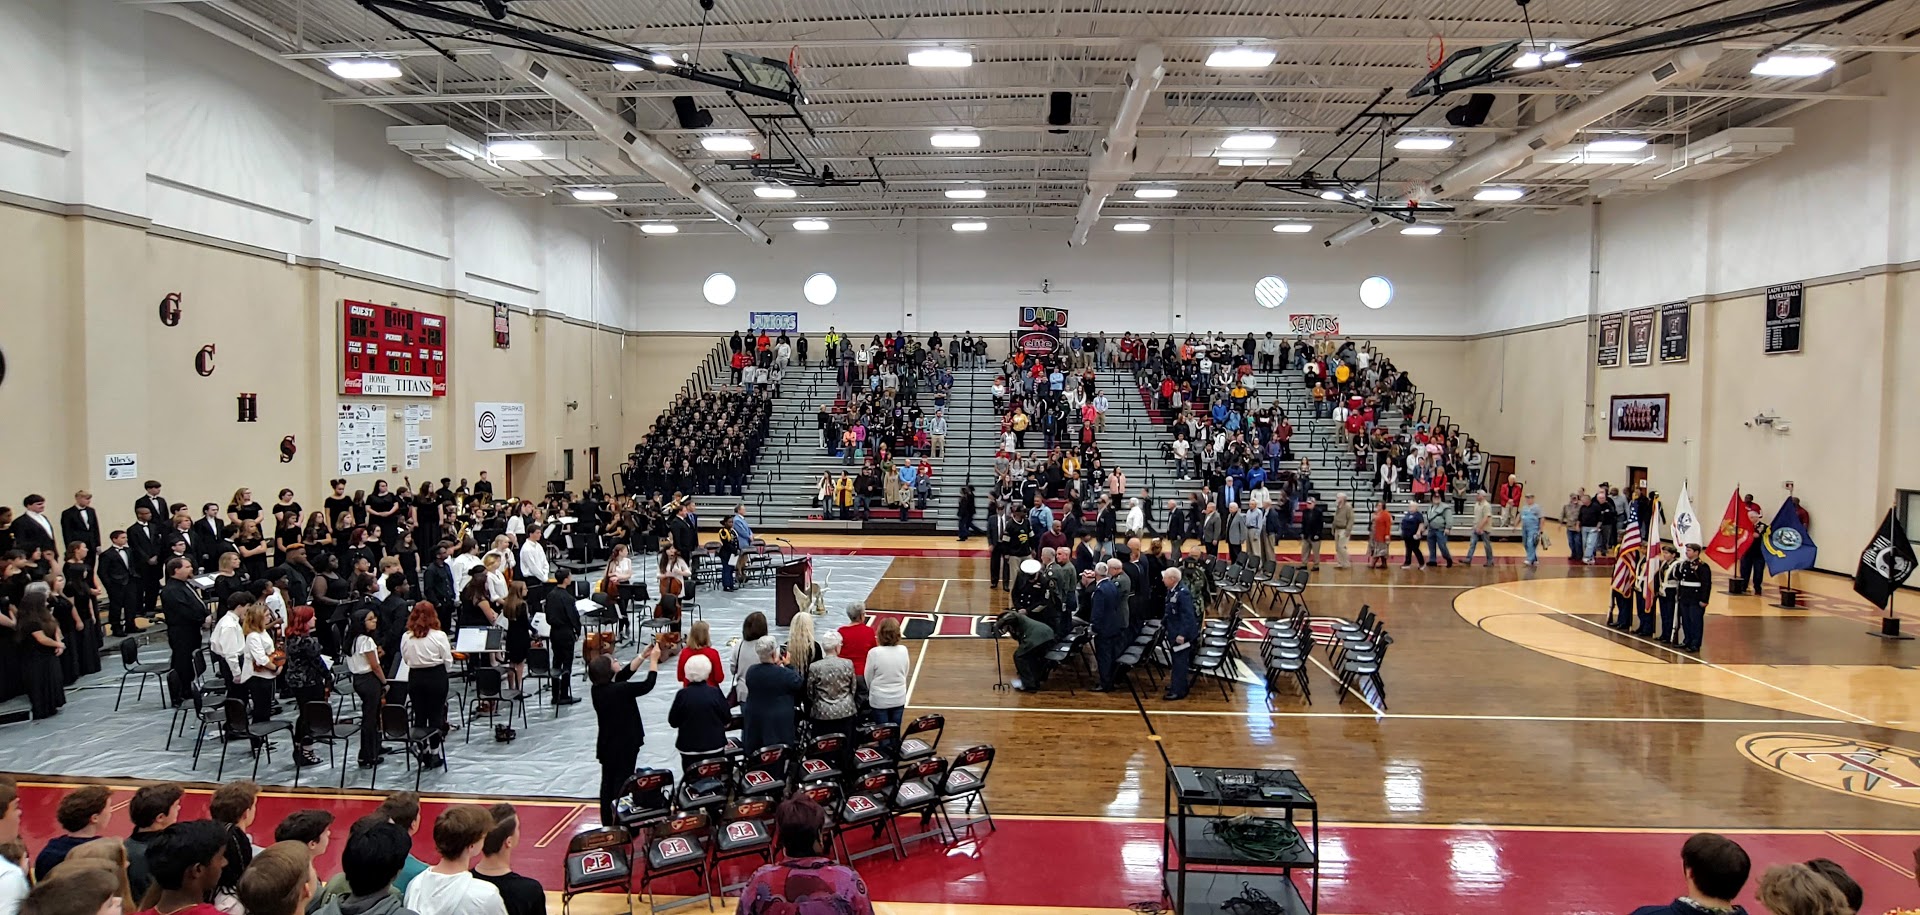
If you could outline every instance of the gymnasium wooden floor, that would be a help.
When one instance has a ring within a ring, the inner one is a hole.
[[[1920,644],[1869,638],[1875,615],[1841,577],[1797,575],[1809,607],[1782,611],[1776,598],[1729,597],[1718,569],[1703,651],[1696,657],[1605,628],[1608,567],[1571,566],[1557,555],[1528,570],[1509,544],[1494,567],[1405,570],[1341,570],[1323,563],[1307,595],[1314,616],[1349,618],[1369,604],[1393,634],[1384,708],[1355,695],[1338,704],[1329,672],[1312,667],[1313,703],[1286,688],[1269,701],[1257,682],[1236,682],[1227,696],[1202,679],[1185,702],[1165,702],[1143,681],[1139,707],[1130,693],[998,692],[993,640],[937,636],[915,642],[909,714],[944,714],[943,755],[983,742],[999,751],[988,791],[1000,828],[941,853],[917,848],[904,863],[877,857],[861,864],[875,896],[902,912],[1112,911],[1157,895],[1163,768],[1154,739],[1176,764],[1293,768],[1316,795],[1327,823],[1322,912],[1461,912],[1491,906],[1561,912],[1619,911],[1684,893],[1676,852],[1687,834],[1704,828],[1736,836],[1762,866],[1824,855],[1840,862],[1864,885],[1872,911],[1919,902],[1912,862],[1920,831],[1920,749],[1920,718],[1910,706],[1920,691]],[[896,556],[867,607],[934,620],[940,632],[968,630],[964,617],[1002,610],[1006,593],[990,590],[983,542],[952,539],[792,536],[804,551]],[[592,824],[592,805],[538,800],[543,843],[525,854],[553,871],[569,830]],[[323,803],[357,810],[364,798],[306,794],[273,801],[291,807]],[[29,791],[28,832],[51,815],[52,788]]]

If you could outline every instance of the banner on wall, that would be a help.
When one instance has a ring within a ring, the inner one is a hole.
[[[494,344],[497,348],[506,349],[510,347],[510,310],[506,303],[496,302],[493,308],[493,324]]]
[[[749,329],[754,331],[798,333],[799,329],[799,312],[749,312]]]
[[[1600,367],[1618,367],[1620,363],[1624,315],[1616,313],[1601,316],[1599,320],[1596,354],[1596,364]]]
[[[138,475],[137,453],[114,453],[105,455],[105,479],[111,481],[136,479]]]
[[[1652,361],[1652,351],[1656,312],[1655,308],[1646,308],[1630,311],[1627,315],[1626,322],[1627,344],[1627,361],[1629,365],[1638,366],[1650,365]]]
[[[387,471],[387,449],[388,413],[381,404],[340,403],[337,410],[337,465],[341,475],[379,473]]]
[[[1770,287],[1766,290],[1765,343],[1764,352],[1768,354],[1795,353],[1800,352],[1803,326],[1804,286],[1801,282]]]
[[[474,449],[478,451],[499,450],[523,450],[526,446],[523,403],[488,402],[475,402],[474,407]]]
[[[1340,334],[1340,319],[1339,315],[1317,314],[1290,314],[1289,319],[1290,332],[1295,335],[1316,336],[1335,336]]]
[[[1023,306],[1019,308],[1018,326],[1022,328],[1034,328],[1051,329],[1057,332],[1068,327],[1069,313],[1068,309],[1045,306]]]
[[[1665,363],[1685,362],[1689,359],[1690,343],[1690,308],[1687,302],[1681,301],[1659,305],[1660,319],[1660,362]]]
[[[1016,345],[1018,351],[1034,357],[1050,355],[1059,349],[1059,335],[1049,330],[1022,329],[1016,332],[1018,335]]]

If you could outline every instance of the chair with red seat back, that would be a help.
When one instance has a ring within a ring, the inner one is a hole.
[[[759,859],[762,864],[771,864],[774,859],[773,832],[769,819],[776,804],[771,798],[759,797],[739,801],[727,806],[716,823],[713,838],[713,862],[714,880],[722,882],[721,892],[728,895],[746,885],[744,880],[736,884],[726,884],[721,869],[724,863],[733,859],[751,857]]]
[[[771,796],[776,798],[785,794],[789,785],[792,754],[787,744],[775,744],[745,755],[736,768],[736,797]]]
[[[816,736],[807,743],[806,750],[799,764],[798,779],[802,782],[827,781],[839,781],[846,774],[847,736],[839,733],[828,733]]]
[[[944,821],[948,833],[957,840],[961,827],[971,831],[972,827],[981,822],[988,823],[991,832],[997,830],[984,797],[984,787],[995,757],[995,749],[988,744],[966,748],[955,756],[937,787],[942,801],[934,806],[935,814]],[[964,819],[956,822],[947,808],[950,802],[965,801]],[[978,817],[970,815],[975,802],[979,804],[982,812]]]
[[[948,766],[947,760],[939,757],[927,757],[900,769],[900,780],[894,789],[889,806],[891,816],[897,818],[918,812],[933,828],[920,832],[903,835],[895,825],[896,841],[904,851],[905,846],[921,839],[948,837],[943,825],[933,816],[943,801],[941,788],[944,783]]]
[[[680,813],[655,825],[649,833],[638,888],[640,893],[647,896],[650,909],[655,912],[703,901],[712,909],[713,888],[710,861],[710,818],[704,813]],[[701,891],[662,906],[656,901],[650,887],[656,880],[682,873],[691,873],[699,876]]]
[[[569,910],[571,899],[578,894],[617,889],[625,895],[628,909],[632,907],[631,881],[632,873],[632,857],[629,833],[617,827],[603,827],[578,833],[569,840],[564,861],[563,886],[563,914]]]
[[[936,752],[944,730],[944,716],[939,714],[927,714],[919,717],[908,723],[902,732],[898,750],[895,755],[896,760],[903,765],[933,756]]]
[[[897,861],[904,857],[892,806],[893,792],[899,777],[893,769],[878,769],[859,776],[850,786],[843,800],[835,811],[832,839],[839,849],[843,860],[848,863],[892,850]],[[877,844],[857,852],[850,849],[845,834],[857,827],[874,828],[876,841],[882,834],[888,838],[886,844]]]

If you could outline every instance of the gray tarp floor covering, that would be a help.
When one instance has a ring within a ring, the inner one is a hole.
[[[191,767],[195,722],[165,750],[172,713],[162,707],[158,688],[150,680],[140,700],[131,681],[119,712],[113,709],[122,671],[116,655],[103,660],[103,670],[69,688],[67,706],[52,719],[0,727],[0,772],[213,782],[221,748],[209,738],[197,768]],[[423,791],[514,796],[594,797],[599,772],[593,755],[596,727],[582,668],[577,659],[574,693],[584,701],[558,711],[529,699],[527,725],[515,720],[518,740],[497,743],[482,717],[471,734],[457,729],[448,742],[448,771],[430,770],[421,778]],[[845,605],[868,597],[893,561],[889,557],[815,556],[815,581],[826,579],[828,610],[822,625],[843,626]],[[775,590],[771,584],[759,584],[729,593],[702,587],[697,597],[723,658],[732,657],[726,646],[737,639],[743,619],[756,609],[773,620]],[[680,771],[667,714],[678,685],[671,659],[662,666],[654,691],[638,701],[647,733],[639,764]],[[292,785],[294,777],[290,742],[285,734],[276,736],[270,763],[262,758],[258,780],[270,785]],[[338,786],[341,772],[328,766],[326,747],[319,747],[323,767],[302,769],[300,781],[304,786]],[[224,780],[250,777],[254,765],[241,743],[230,744]],[[378,770],[380,788],[412,787],[413,777],[394,756]],[[350,787],[368,787],[370,771],[356,768],[351,745],[334,751]],[[149,660],[165,660],[163,640],[142,652]],[[631,643],[618,647],[615,659],[625,662],[637,650]]]

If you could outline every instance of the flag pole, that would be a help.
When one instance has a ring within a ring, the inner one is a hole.
[[[1887,596],[1887,601],[1879,630],[1867,630],[1868,635],[1886,640],[1913,640],[1915,636],[1902,633],[1899,619],[1894,608],[1894,600],[1900,588],[1900,583],[1895,581]],[[1889,509],[1889,517],[1893,516],[1895,509]]]

